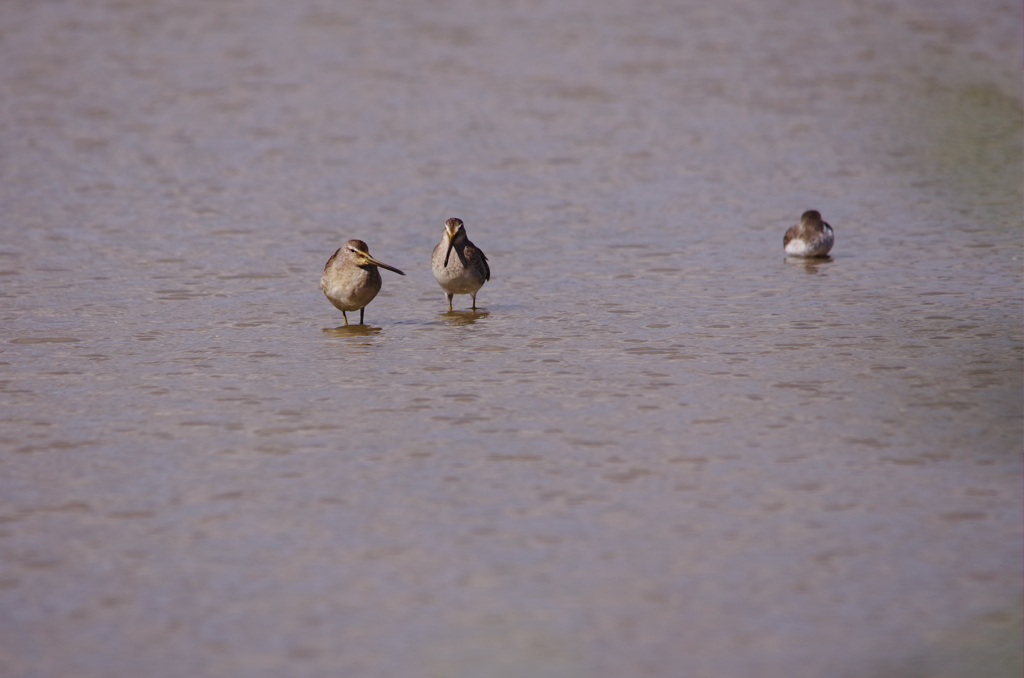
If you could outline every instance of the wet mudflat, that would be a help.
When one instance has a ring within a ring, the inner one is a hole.
[[[5,676],[766,677],[1003,676],[1020,674],[1022,531],[1021,8],[1013,3],[729,2],[690,8],[668,2],[302,3],[90,0],[78,3],[10,3],[0,9],[0,672]],[[366,310],[366,326],[347,326],[317,287],[324,262],[349,237],[366,240],[373,255],[401,269]],[[460,216],[493,270],[473,313],[462,296],[451,314],[430,272],[430,254],[448,217]],[[835,227],[837,245],[828,261],[785,260],[781,234],[812,207]]]

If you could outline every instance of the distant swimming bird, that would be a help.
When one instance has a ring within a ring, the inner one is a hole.
[[[789,228],[784,237],[784,249],[787,255],[807,257],[826,257],[834,243],[834,233],[832,227],[822,220],[821,214],[815,210],[807,210],[801,217],[800,223]]]
[[[452,302],[454,294],[468,294],[472,296],[472,308],[476,311],[476,294],[490,277],[490,271],[485,254],[469,240],[462,219],[450,218],[445,222],[445,229],[440,242],[434,249],[432,255],[432,269],[435,278],[447,297],[449,309],[452,312]]]
[[[346,312],[360,310],[360,324],[363,324],[365,306],[380,292],[382,281],[377,267],[382,267],[404,276],[404,272],[381,262],[370,256],[366,242],[354,239],[349,241],[332,255],[325,265],[320,286],[330,302],[342,312],[346,327],[348,323]]]

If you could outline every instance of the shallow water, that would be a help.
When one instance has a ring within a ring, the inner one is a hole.
[[[1021,7],[1011,2],[725,2],[688,8],[668,2],[297,2],[9,2],[0,7],[0,666],[3,676],[709,676],[818,677],[1020,675],[1022,549]],[[384,291],[366,310],[367,326],[347,326],[317,288],[323,263],[347,238],[363,238],[377,258],[407,271],[405,279],[383,270]],[[475,314],[463,296],[449,314],[428,261],[448,216],[459,216],[492,265]],[[783,259],[782,232],[812,207],[836,228],[834,257],[818,263]]]

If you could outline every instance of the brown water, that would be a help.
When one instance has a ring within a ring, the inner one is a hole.
[[[0,9],[0,675],[7,677],[265,676],[842,678],[1020,676],[1022,532],[1022,312],[1021,7],[1018,2],[738,0],[686,5],[665,0],[360,2],[6,1]],[[317,287],[324,261],[347,238],[363,238],[377,257],[408,272],[406,279],[384,271],[384,291],[367,309],[367,327],[346,327]],[[472,314],[464,296],[450,315],[428,267],[446,217],[460,216],[494,271]],[[805,264],[782,258],[781,235],[805,209],[818,208],[837,231],[832,261]]]

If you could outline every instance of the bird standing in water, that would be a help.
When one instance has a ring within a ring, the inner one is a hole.
[[[320,286],[330,302],[342,312],[346,327],[348,323],[346,312],[360,310],[360,324],[363,324],[365,306],[380,292],[382,281],[377,267],[381,267],[405,276],[403,271],[381,262],[370,255],[366,243],[360,240],[352,239],[332,255],[325,265]]]
[[[807,257],[826,257],[834,243],[834,233],[832,227],[822,220],[821,214],[815,210],[810,210],[803,213],[800,223],[789,228],[784,236],[784,249],[787,255]]]
[[[472,309],[476,311],[476,293],[490,277],[490,271],[485,254],[469,240],[462,219],[450,218],[445,222],[445,229],[441,241],[434,249],[432,255],[432,270],[435,278],[446,295],[450,313],[452,309],[452,302],[454,294],[469,294],[472,298]]]

